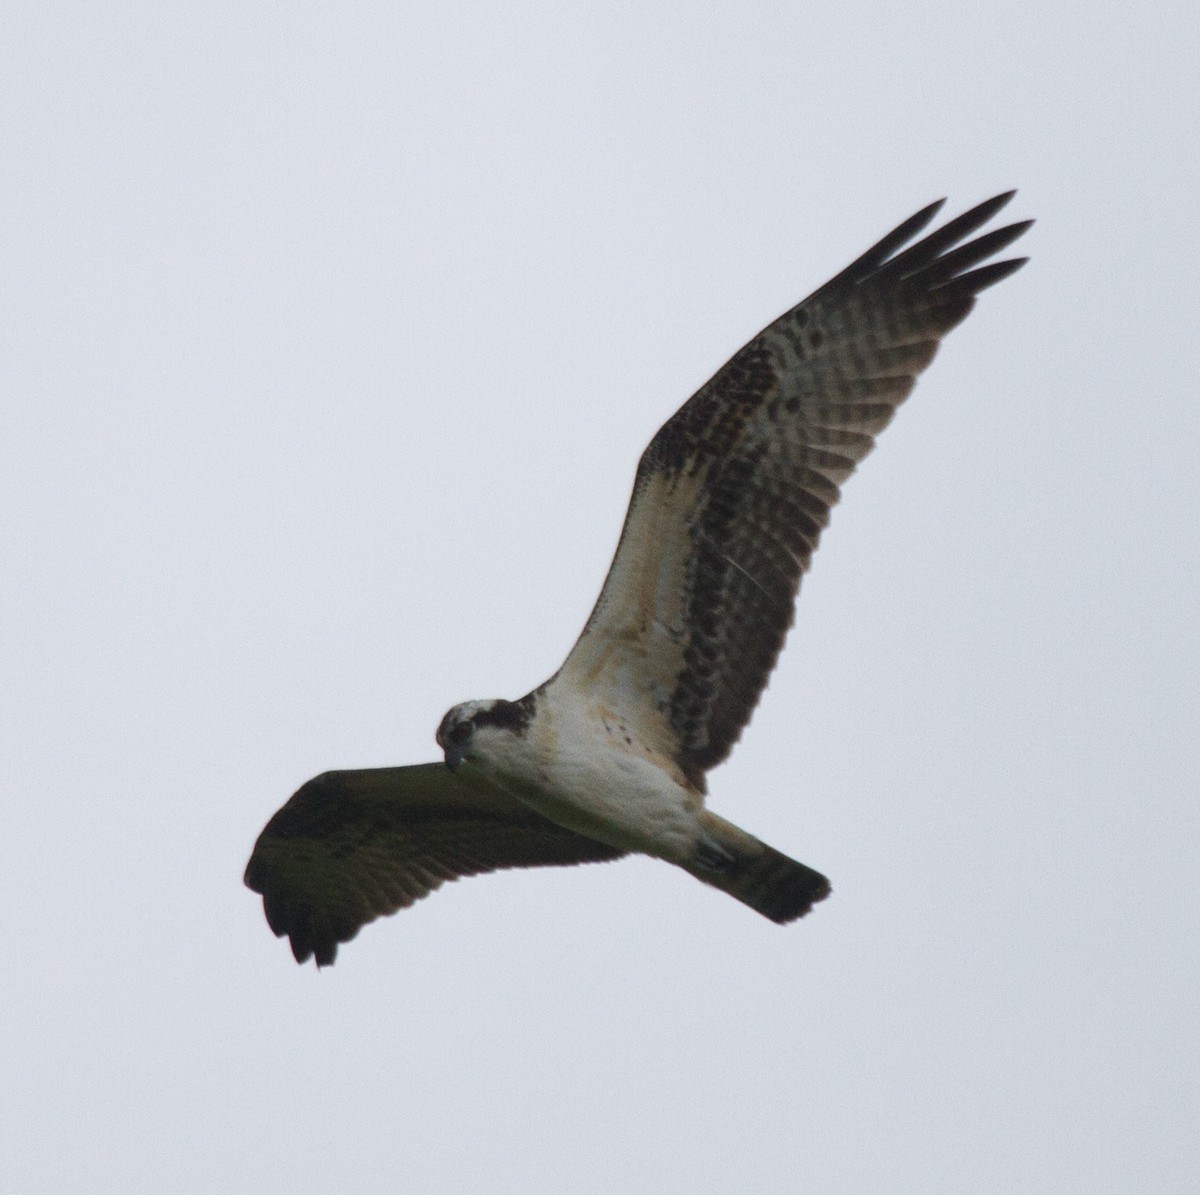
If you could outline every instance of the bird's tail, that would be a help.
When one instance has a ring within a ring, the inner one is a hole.
[[[707,884],[725,892],[776,923],[785,924],[806,914],[812,906],[830,894],[830,883],[824,875],[790,858],[737,827],[706,810],[701,814],[706,836],[693,861],[685,866],[689,873]]]

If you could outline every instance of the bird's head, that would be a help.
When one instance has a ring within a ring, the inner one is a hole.
[[[502,736],[523,735],[533,717],[534,701],[532,695],[516,702],[500,699],[477,700],[465,702],[452,707],[443,718],[436,734],[436,740],[444,752],[446,765],[452,771],[456,771],[464,761],[473,762],[486,755],[493,739]]]

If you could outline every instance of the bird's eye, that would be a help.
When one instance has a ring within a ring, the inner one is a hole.
[[[467,741],[471,736],[473,728],[470,722],[459,722],[453,729],[450,734],[451,741],[457,744],[461,744]]]

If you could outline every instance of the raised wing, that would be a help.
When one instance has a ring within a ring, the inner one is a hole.
[[[246,886],[262,894],[267,921],[277,936],[289,935],[294,958],[301,964],[314,954],[318,966],[334,963],[338,943],[352,939],[363,924],[411,905],[447,880],[508,868],[579,864],[617,859],[623,852],[560,827],[480,781],[452,774],[441,762],[404,767],[323,773],[305,784],[274,815],[259,836],[245,872]]]
[[[571,687],[630,717],[649,746],[673,759],[702,788],[704,772],[726,758],[751,715],[792,623],[795,596],[841,488],[932,359],[943,336],[970,313],[977,293],[1017,270],[1025,258],[981,264],[1021,235],[1032,221],[1013,224],[961,244],[1011,199],[1012,191],[981,204],[906,249],[905,245],[932,221],[942,202],[916,213],[841,273],[750,341],[661,428],[642,455],[626,520],[611,569],[581,638],[550,685]]]

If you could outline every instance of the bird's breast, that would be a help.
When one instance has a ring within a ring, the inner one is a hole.
[[[500,779],[516,798],[559,825],[619,848],[674,859],[690,857],[700,831],[698,818],[703,799],[677,777],[675,765],[657,761],[639,741],[631,726],[612,711],[602,711],[599,716],[547,718],[544,725],[533,724],[522,759],[510,758]]]

